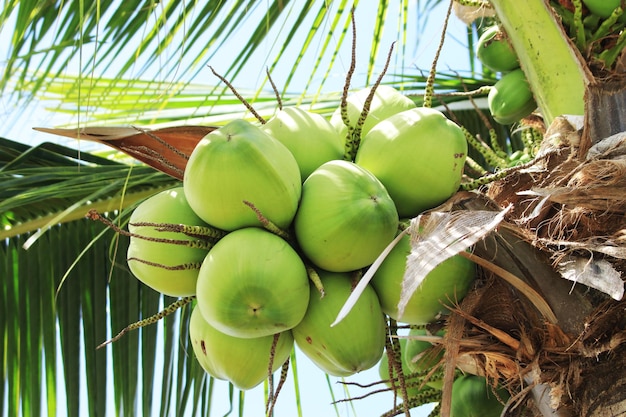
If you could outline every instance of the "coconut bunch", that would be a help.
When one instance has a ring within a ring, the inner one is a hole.
[[[245,390],[259,384],[287,361],[294,344],[326,374],[345,377],[374,366],[381,360],[387,338],[387,320],[420,326],[437,320],[467,293],[475,276],[475,264],[462,256],[451,257],[432,271],[402,310],[398,310],[407,256],[411,250],[409,234],[400,235],[408,220],[447,201],[459,188],[468,146],[462,129],[437,110],[417,106],[394,88],[380,86],[350,94],[330,119],[295,107],[281,109],[264,124],[237,119],[203,136],[187,159],[181,186],[157,194],[141,203],[132,213],[129,223],[128,266],[137,278],[155,290],[171,296],[196,298],[189,329],[196,357],[209,374]],[[389,245],[390,249],[348,313],[339,323],[333,321],[361,278]]]

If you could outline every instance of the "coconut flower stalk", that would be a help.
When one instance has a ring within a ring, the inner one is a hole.
[[[490,0],[492,5],[519,59],[520,65],[526,76],[547,126],[559,115],[582,115],[584,111],[584,100],[585,90],[591,79],[591,75],[578,51],[559,23],[552,9],[545,0],[527,0],[521,7],[519,1],[511,0]]]

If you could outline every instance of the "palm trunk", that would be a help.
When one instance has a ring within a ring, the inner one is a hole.
[[[546,0],[532,0],[521,4],[514,0],[490,0],[516,51],[548,126],[561,114],[580,114],[584,104],[584,129],[579,137],[575,129],[562,134],[564,138],[578,137],[576,141],[558,145],[554,157],[547,157],[531,171],[519,172],[491,185],[488,195],[503,207],[513,202],[515,214],[508,219],[513,228],[504,227],[475,248],[475,253],[512,273],[538,292],[549,305],[557,319],[556,323],[548,323],[524,296],[509,287],[503,288],[496,278],[480,300],[471,306],[461,304],[462,316],[480,319],[466,325],[466,335],[476,335],[476,323],[485,323],[520,339],[518,350],[485,345],[485,351],[474,356],[480,372],[515,384],[515,376],[524,382],[517,392],[526,392],[524,404],[537,417],[609,417],[626,415],[626,300],[615,301],[603,293],[563,279],[555,266],[557,257],[567,253],[589,260],[606,259],[624,280],[626,267],[624,242],[615,244],[623,255],[613,256],[597,252],[584,245],[592,240],[614,243],[610,238],[626,231],[626,183],[622,169],[611,178],[597,176],[587,178],[586,188],[577,188],[575,174],[590,163],[587,152],[606,138],[626,131],[626,83],[623,74],[609,81],[595,79],[559,23]],[[622,138],[611,141],[597,161],[610,164],[623,165],[618,159],[626,153],[626,141]],[[586,222],[597,231],[576,242],[575,232],[585,228]],[[581,252],[567,246],[568,239],[580,244]],[[513,417],[520,408],[510,407],[504,415]],[[484,209],[480,201],[476,207],[463,207],[470,210]],[[556,196],[565,189],[567,196]],[[528,221],[529,215],[537,217]]]

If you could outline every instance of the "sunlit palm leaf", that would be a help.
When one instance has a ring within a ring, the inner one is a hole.
[[[103,225],[84,218],[52,226],[25,249],[24,245],[38,229],[37,222],[29,222],[29,218],[47,215],[46,205],[52,204],[51,210],[59,210],[81,197],[70,193],[62,199],[45,192],[17,204],[11,202],[42,181],[47,181],[43,188],[55,188],[58,195],[62,195],[71,181],[58,173],[88,171],[99,158],[88,157],[92,162],[79,164],[74,150],[57,147],[41,147],[27,154],[17,152],[23,146],[3,139],[0,154],[18,156],[2,162],[4,179],[11,179],[13,185],[5,192],[14,195],[2,201],[26,229],[17,236],[6,223],[0,251],[0,269],[3,282],[0,292],[0,330],[5,343],[0,373],[5,378],[0,386],[8,389],[6,406],[9,415],[54,415],[61,406],[69,416],[81,416],[86,408],[90,416],[103,416],[114,408],[108,401],[109,379],[113,376],[115,408],[122,415],[135,415],[140,410],[148,417],[156,407],[165,416],[174,409],[192,408],[191,401],[208,406],[208,391],[196,387],[206,386],[208,378],[193,358],[186,331],[188,312],[168,317],[161,326],[152,326],[129,334],[111,346],[97,350],[98,345],[129,324],[152,315],[171,300],[144,286],[128,270],[125,259],[128,241]],[[123,174],[129,194],[146,187],[145,179],[151,177],[150,192],[175,184],[172,179],[149,168],[138,167],[128,178]],[[163,382],[155,379],[157,355],[174,360],[166,362]],[[122,167],[127,171],[129,167],[103,159],[100,168],[114,173]],[[117,200],[116,206],[123,209],[118,189],[99,196],[101,200]],[[83,194],[88,201],[98,184],[85,181]],[[160,403],[153,404],[152,390],[161,388],[172,397],[156,396]],[[66,403],[59,403],[58,392],[65,392]],[[158,327],[166,344],[157,343]],[[108,349],[112,350],[112,364],[108,365]],[[58,355],[62,358],[62,369],[57,369]],[[63,151],[58,154],[49,148]],[[86,202],[83,211],[91,206]]]
[[[179,95],[180,87],[201,75],[206,80],[206,64],[212,64],[230,80],[236,80],[238,75],[255,67],[256,75],[266,66],[290,69],[282,87],[287,92],[294,74],[307,74],[307,87],[297,86],[298,93],[306,93],[314,78],[321,79],[318,71],[323,71],[321,86],[327,79],[330,69],[336,67],[339,51],[350,51],[345,41],[350,25],[350,1],[328,2],[324,0],[255,2],[244,1],[199,3],[174,1],[167,3],[132,1],[83,2],[65,2],[43,6],[38,1],[10,1],[0,16],[0,31],[14,30],[5,68],[0,81],[0,91],[17,94],[31,100],[37,92],[48,91],[50,79],[67,75],[67,68],[77,68],[76,82],[64,89],[67,93],[81,95],[81,107],[89,111],[90,101],[117,95],[114,87],[100,91],[93,90],[108,74],[116,78],[143,78],[170,83],[163,99]],[[406,48],[407,15],[414,12],[406,0],[396,3],[381,3],[372,31],[362,28],[361,39],[372,39],[366,72],[368,81],[374,73],[374,64],[381,61],[389,46],[380,44],[382,31],[397,19],[398,42],[402,51]],[[419,2],[416,20],[422,27],[432,6],[440,1],[432,1]],[[217,53],[224,49],[234,50],[230,62],[214,62]],[[369,18],[366,14],[359,17],[360,7],[355,3],[357,21]],[[291,50],[299,51],[296,58],[286,52]],[[211,102],[206,96],[201,108]],[[400,7],[400,14],[391,13],[396,7]],[[151,87],[143,91],[151,97]],[[259,51],[268,51],[269,55],[259,55]],[[401,61],[397,67],[405,68]]]
[[[83,117],[83,123],[88,126],[120,126],[133,124],[155,128],[188,125],[220,126],[236,117],[253,118],[238,98],[231,94],[212,96],[215,86],[198,84],[181,86],[177,96],[164,102],[163,84],[141,79],[106,79],[99,82],[103,87],[126,93],[113,95],[109,98],[96,86],[94,91],[102,98],[91,103],[93,111]],[[477,78],[475,74],[451,73],[438,73],[434,81],[435,90],[438,95],[433,104],[449,103],[468,100],[463,96],[445,95],[448,93],[477,90],[481,87],[494,84],[495,78]],[[283,93],[282,98],[283,106],[296,105],[315,111],[328,116],[336,109],[340,101],[340,92],[310,95]],[[49,80],[49,88],[47,93],[40,98],[45,101],[61,102],[57,111],[72,113],[81,107],[81,96],[67,91],[67,86],[77,82],[76,78],[68,76],[61,79]],[[396,81],[390,82],[383,78],[383,83],[400,89],[418,104],[422,104],[427,75],[408,70],[402,73],[388,75]],[[272,92],[256,93],[252,91],[244,90],[239,92],[244,99],[248,100],[261,116],[269,119],[279,107],[276,98]],[[207,107],[198,107],[205,103]]]

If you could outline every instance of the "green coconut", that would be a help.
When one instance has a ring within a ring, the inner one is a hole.
[[[163,224],[207,227],[206,223],[196,215],[187,202],[182,187],[177,187],[170,190],[164,191],[152,196],[140,203],[131,215],[129,222],[129,232],[133,234],[130,239],[127,255],[128,265],[133,275],[145,284],[159,292],[174,297],[187,296],[195,294],[198,274],[200,265],[209,249],[153,240],[162,239],[187,242],[191,245],[199,240],[180,232],[163,230]],[[140,225],[147,222],[154,225]]]
[[[302,181],[306,179],[312,172],[325,162],[342,158],[344,153],[344,146],[345,138],[341,137],[327,119],[319,114],[304,110],[297,107],[285,107],[265,123],[261,129],[283,143],[292,153],[298,164]]]
[[[263,229],[257,228],[244,228],[230,233],[220,240],[209,252],[200,269],[197,284],[197,304],[205,319],[213,326],[222,332],[235,337],[249,338],[266,336],[291,329],[301,321],[306,311],[309,299],[309,282],[305,265],[296,251],[283,239]]]
[[[532,91],[523,71],[519,68],[504,75],[495,84],[489,92],[488,97],[488,106],[493,117],[499,124],[511,124],[517,122],[531,114],[537,107]]]
[[[215,378],[229,381],[240,390],[248,390],[258,385],[268,377],[268,373],[271,351],[274,340],[274,334],[257,338],[239,338],[227,335],[217,330],[206,321],[197,307],[192,312],[189,324],[189,332],[194,354],[201,366],[207,373]],[[288,359],[293,347],[293,338],[289,330],[280,333],[275,347],[272,366],[272,371],[276,371]]]
[[[501,388],[494,390],[489,384],[484,377],[468,374],[456,378],[452,386],[451,417],[500,417],[504,406],[503,402],[507,401],[510,395],[507,391]]]
[[[609,17],[613,12],[616,8],[620,6],[620,0],[582,0],[585,5],[592,13],[605,19]],[[624,22],[626,13],[623,13],[619,19],[620,22]]]
[[[396,205],[400,218],[414,217],[425,210],[433,208],[450,198],[459,188],[467,153],[467,143],[462,129],[438,111],[430,108],[416,108],[398,113],[380,122],[363,137],[355,159],[356,164],[366,169],[382,182]]]
[[[426,373],[433,369],[443,358],[444,352],[442,348],[437,348],[430,342],[413,338],[411,336],[429,336],[432,334],[425,329],[419,328],[410,330],[407,339],[401,339],[406,341],[402,351],[403,361],[410,372],[421,373]],[[425,383],[430,387],[441,390],[443,386],[443,380],[439,379],[430,379]],[[443,337],[444,332],[442,331],[436,334]]]
[[[411,250],[410,237],[406,234],[391,251],[379,267],[370,283],[378,295],[383,312],[400,322],[418,325],[428,324],[449,311],[446,306],[461,300],[467,293],[475,277],[475,267],[474,263],[459,255],[452,256],[435,267],[424,279],[409,300],[402,315],[398,310],[407,258]]]
[[[371,264],[394,237],[398,224],[398,216],[393,202],[384,187],[377,178],[366,170],[348,161],[338,160],[325,163],[312,173],[304,183],[301,202],[294,221],[295,236],[304,254],[321,269],[337,272],[345,272],[359,269]]]
[[[197,144],[190,157],[184,173],[183,183],[185,195],[194,211],[206,222],[221,229],[230,231],[250,226],[260,226],[257,215],[245,202],[251,203],[268,219],[281,228],[288,228],[296,212],[301,191],[301,181],[299,167],[292,153],[280,142],[254,125],[244,120],[235,120],[208,134]]]
[[[375,366],[381,358],[385,341],[385,320],[374,291],[368,285],[345,319],[333,327],[330,326],[352,290],[353,284],[349,274],[318,271],[325,291],[325,296],[321,297],[319,291],[311,283],[309,304],[306,314],[300,323],[292,329],[295,342],[300,350],[325,373],[335,376],[349,376]]]
[[[485,30],[480,36],[476,50],[476,55],[483,65],[496,72],[504,72],[511,71],[519,67],[517,55],[506,36],[498,25],[494,25]]]

